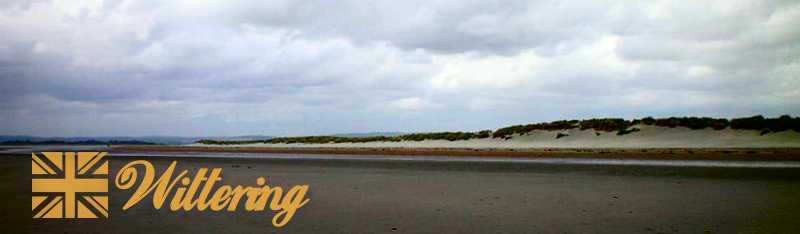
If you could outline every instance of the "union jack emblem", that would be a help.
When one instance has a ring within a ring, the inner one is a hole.
[[[32,175],[32,210],[33,218],[108,218],[109,214],[108,205],[108,161],[105,157],[107,152],[43,152],[39,154],[32,153],[31,171]]]

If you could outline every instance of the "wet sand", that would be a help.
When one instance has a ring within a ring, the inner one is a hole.
[[[205,146],[115,146],[109,151],[121,153],[156,153],[160,152],[173,153],[258,153],[281,154],[319,154],[342,155],[390,155],[413,156],[463,156],[496,157],[545,158],[592,158],[615,159],[647,159],[670,160],[730,160],[783,161],[787,160],[800,161],[800,148],[526,148],[522,149],[502,148],[442,148],[372,147],[363,148],[319,147],[308,148],[296,147],[239,147],[233,146],[223,147],[215,146],[211,147]]]
[[[30,155],[3,155],[0,159],[0,193],[4,209],[1,219],[6,232],[57,232],[61,233],[114,232],[121,233],[144,232],[218,233],[224,232],[265,233],[495,233],[697,233],[709,231],[716,233],[789,233],[800,229],[800,223],[796,222],[800,208],[800,170],[795,168],[727,168],[557,164],[481,162],[309,160],[223,158],[190,158],[145,157],[161,171],[173,160],[178,160],[178,169],[195,169],[201,167],[224,168],[222,184],[253,185],[257,177],[266,176],[269,184],[285,186],[309,183],[311,202],[304,206],[286,227],[274,228],[270,223],[273,213],[227,212],[175,212],[153,209],[149,200],[126,211],[119,210],[131,192],[111,188],[111,218],[107,220],[36,220],[30,219]],[[111,180],[122,165],[138,157],[111,157]]]

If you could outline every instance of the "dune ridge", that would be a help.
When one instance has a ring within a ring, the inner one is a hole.
[[[536,130],[521,134],[514,134],[504,138],[477,138],[452,141],[444,140],[402,141],[381,141],[354,143],[324,143],[320,144],[298,143],[270,143],[230,144],[224,145],[196,143],[192,146],[230,147],[267,147],[340,148],[469,148],[606,148],[791,148],[800,147],[800,133],[792,130],[764,134],[755,130],[736,130],[728,128],[720,130],[708,129],[693,130],[685,127],[677,127],[673,128],[639,124],[631,127],[639,130],[621,135],[611,132],[588,129],[573,128],[564,130]]]

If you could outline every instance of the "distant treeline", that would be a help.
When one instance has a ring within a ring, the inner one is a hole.
[[[0,145],[110,145],[156,145],[156,143],[147,142],[141,141],[118,141],[114,140],[110,141],[99,141],[95,140],[77,141],[59,141],[53,140],[41,141],[19,140],[15,140],[13,141],[8,141],[0,142]]]
[[[640,119],[628,120],[617,118],[607,118],[580,120],[565,120],[543,123],[538,123],[523,125],[515,125],[498,129],[496,131],[486,130],[475,132],[449,132],[417,133],[392,136],[353,137],[331,136],[280,137],[267,140],[241,141],[229,141],[201,140],[197,142],[203,144],[227,145],[265,143],[307,143],[311,144],[332,143],[347,143],[417,141],[432,140],[444,140],[453,141],[486,138],[498,138],[507,139],[516,134],[525,134],[535,130],[555,131],[578,128],[582,130],[587,130],[591,129],[596,131],[615,132],[619,135],[623,135],[638,131],[640,129],[631,127],[637,125],[651,125],[670,128],[683,127],[695,130],[709,128],[716,130],[721,130],[727,128],[745,130],[758,130],[763,135],[772,132],[780,132],[788,130],[800,131],[800,117],[793,117],[786,115],[775,118],[767,118],[760,115],[751,117],[728,119],[723,119],[703,117],[684,117],[656,118],[648,117]]]

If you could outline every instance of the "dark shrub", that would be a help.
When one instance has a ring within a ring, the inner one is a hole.
[[[479,138],[486,138],[491,137],[492,133],[492,131],[490,130],[485,130],[478,132],[478,133],[476,137]]]
[[[800,118],[793,118],[787,115],[783,115],[777,118],[765,118],[761,115],[745,118],[739,118],[731,120],[730,125],[732,129],[759,130],[767,130],[770,132],[779,132],[789,130],[791,129],[796,131],[800,130],[797,125],[800,125]]]
[[[792,129],[792,125],[793,119],[791,116],[786,115],[782,115],[776,119],[768,119],[770,131],[779,132],[787,130]]]
[[[730,124],[730,122],[726,119],[715,119],[710,123],[710,127],[715,130],[721,130],[727,128]]]
[[[662,119],[657,119],[655,123],[655,126],[664,127],[674,128],[678,126],[678,123],[677,118],[671,117],[672,118]]]
[[[581,130],[592,129],[599,131],[604,131],[608,132],[615,131],[626,128],[632,123],[620,118],[605,118],[603,119],[592,119],[580,121],[579,125]]]
[[[758,130],[762,129],[765,124],[765,119],[762,115],[758,115],[756,116],[744,118],[738,118],[732,119],[730,125],[732,129],[739,129]]]
[[[646,117],[642,119],[641,122],[646,125],[651,125],[655,124],[656,120],[654,118],[650,117]]]
[[[492,134],[492,137],[497,138],[505,138],[512,135],[517,134],[524,134],[536,130],[552,131],[559,130],[564,130],[568,129],[575,128],[579,121],[575,120],[564,120],[560,121],[556,121],[548,123],[539,123],[524,125],[515,125],[499,129]]]

